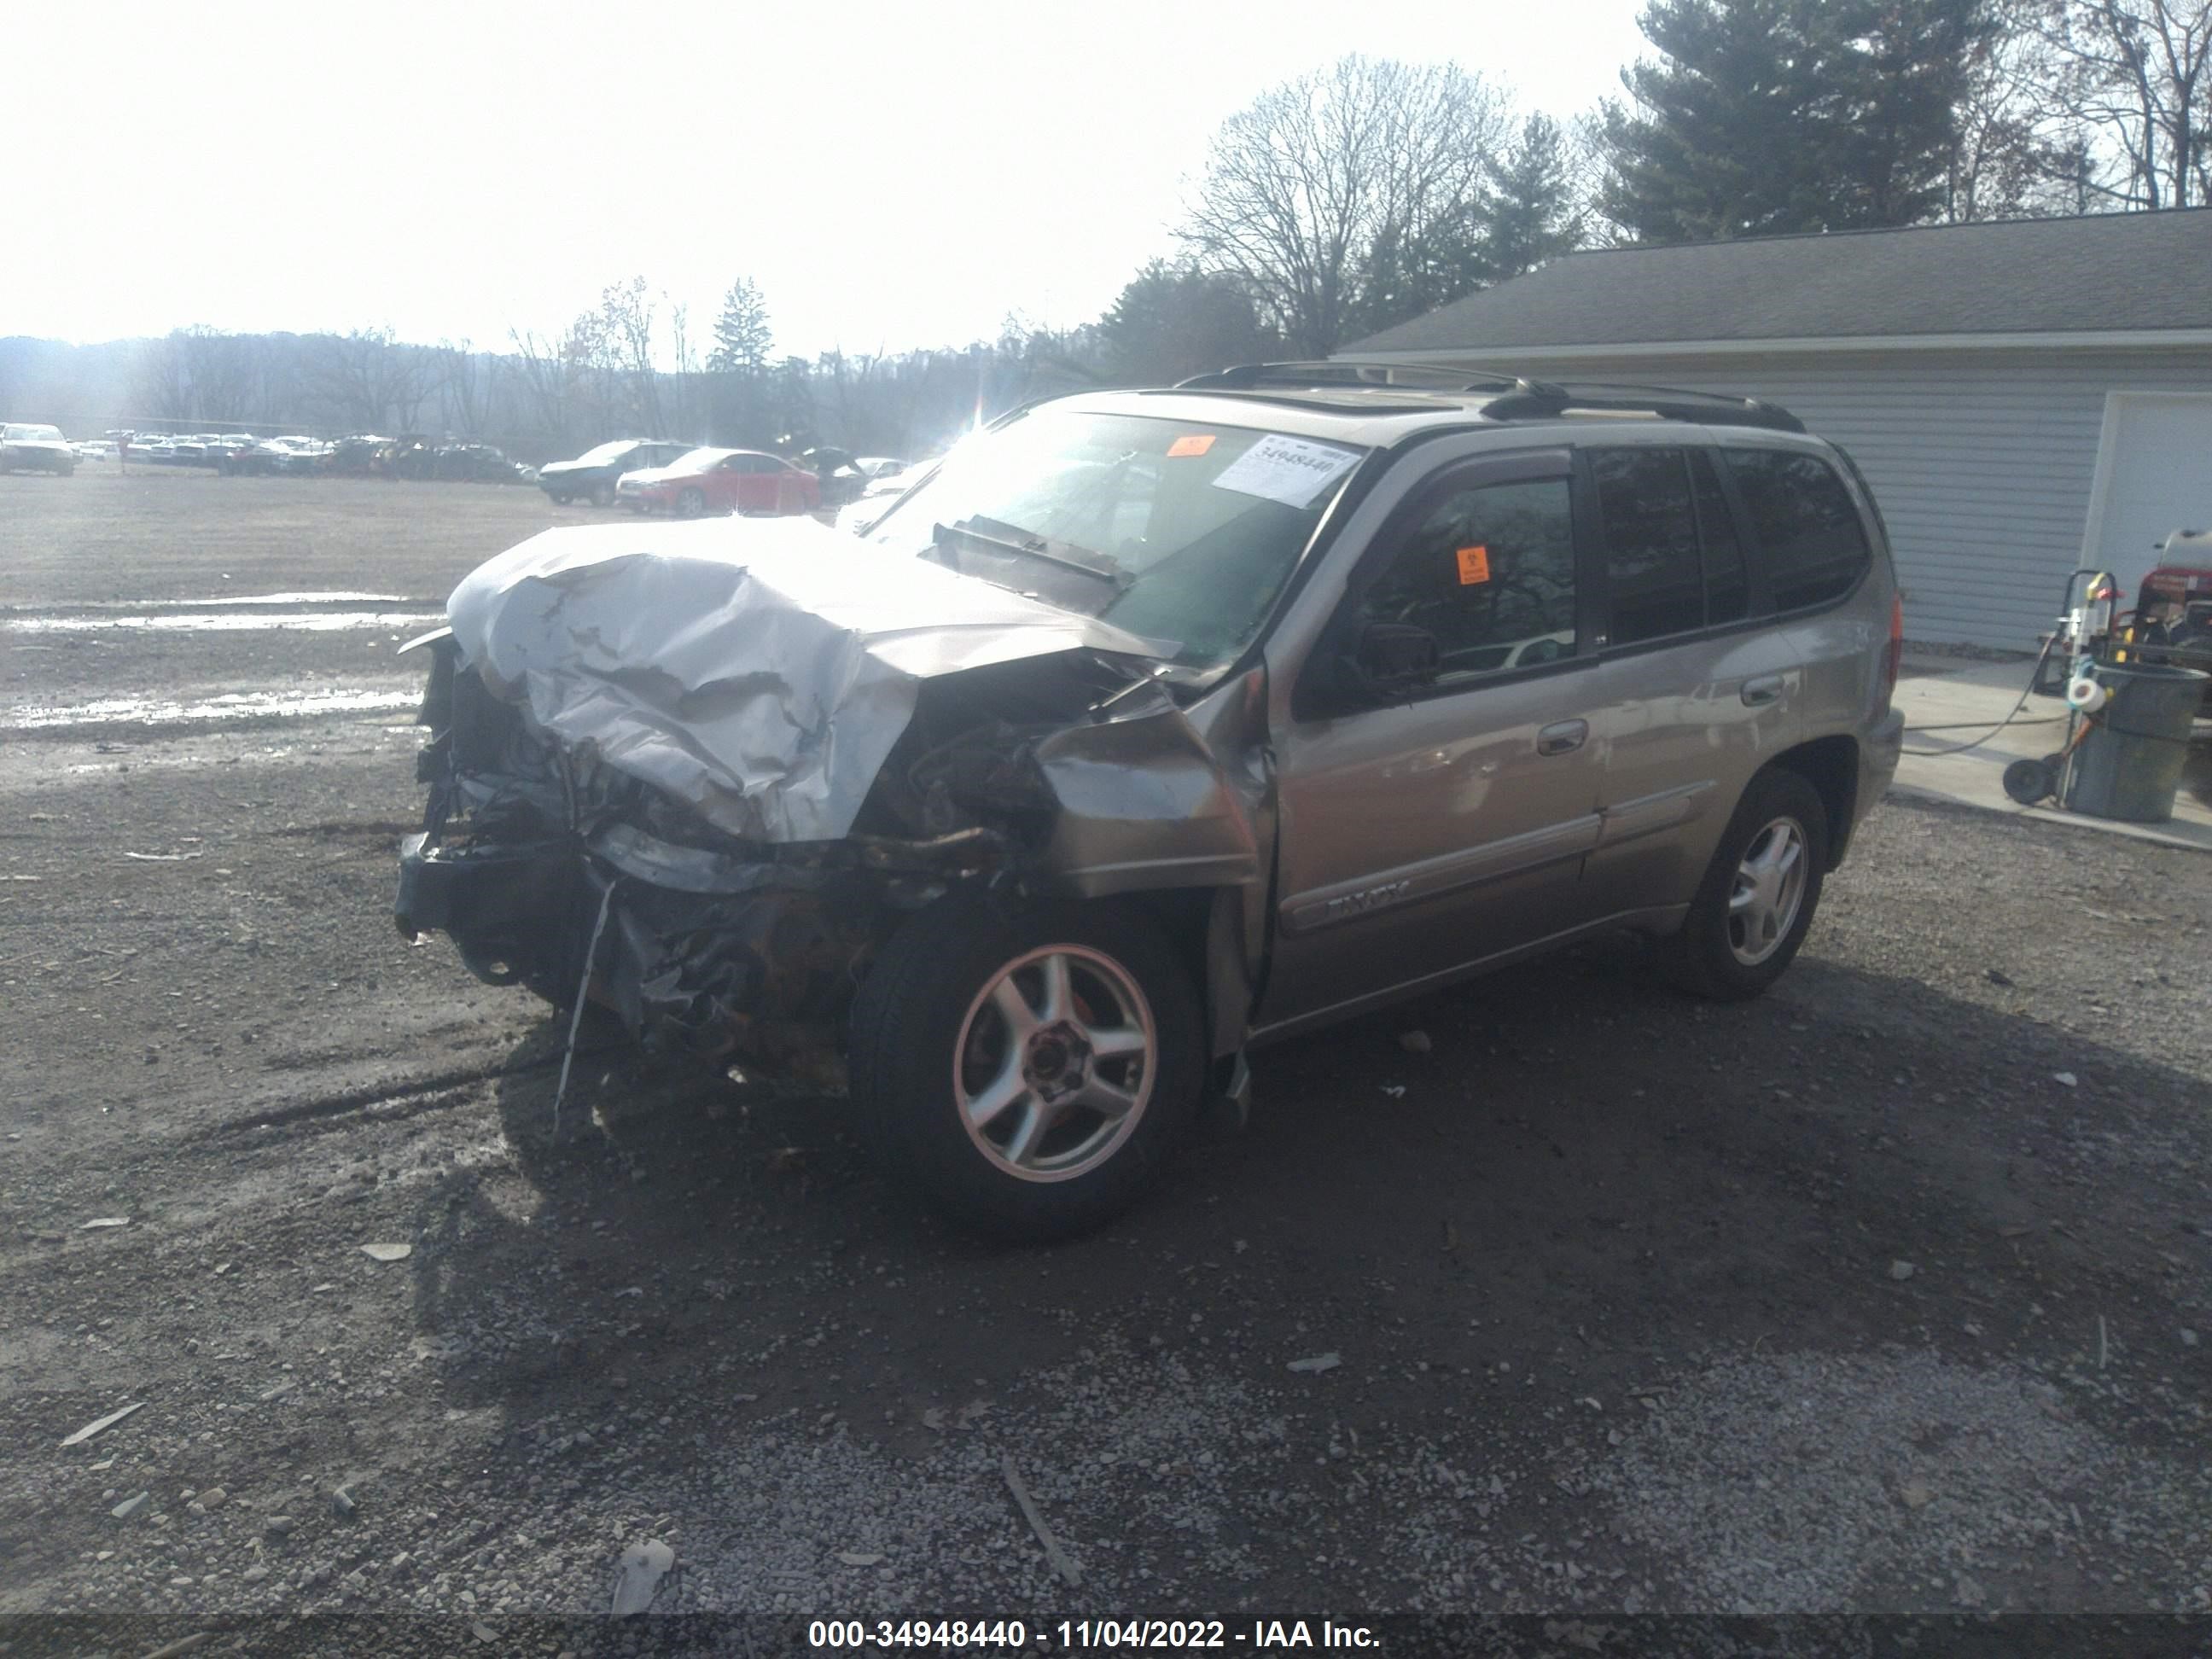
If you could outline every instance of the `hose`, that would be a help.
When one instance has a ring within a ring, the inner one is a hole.
[[[2033,694],[2035,683],[2057,639],[2056,633],[2045,640],[2031,671],[2030,680],[2008,714],[1972,741],[1929,749],[1903,749],[1902,753],[1920,757],[1937,757],[1966,751],[1981,746],[2014,723],[2014,718]],[[1951,724],[1905,728],[1908,733],[1963,728],[1966,723]],[[2019,723],[2024,725],[2051,723],[2066,716],[2045,716]]]

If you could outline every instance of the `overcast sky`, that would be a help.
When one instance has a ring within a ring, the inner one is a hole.
[[[1458,63],[1510,83],[1526,106],[1571,116],[1617,87],[1618,68],[1640,51],[1636,0],[1322,0],[906,4],[513,7],[468,0],[433,9],[329,0],[244,7],[62,1],[9,8],[0,74],[11,162],[0,169],[0,332],[100,341],[198,323],[241,331],[389,326],[407,339],[505,348],[511,327],[556,330],[611,283],[639,274],[689,308],[701,337],[732,277],[750,275],[766,295],[780,352],[897,349],[990,337],[1010,312],[1051,326],[1094,319],[1142,259],[1162,252],[1216,126],[1267,87],[1347,52]]]

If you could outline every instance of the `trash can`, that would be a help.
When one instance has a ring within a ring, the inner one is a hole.
[[[2208,675],[2195,670],[2133,664],[2096,667],[2095,676],[2106,690],[2108,701],[2072,755],[2063,805],[2087,815],[2128,822],[2158,823],[2170,819],[2188,751],[2193,720],[2202,704]]]

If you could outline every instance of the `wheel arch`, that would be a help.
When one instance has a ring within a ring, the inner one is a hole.
[[[1794,772],[1811,785],[1825,805],[1827,853],[1826,870],[1839,868],[1847,852],[1856,817],[1856,798],[1860,773],[1859,749],[1856,739],[1845,734],[1832,734],[1803,742],[1778,755],[1770,764],[1773,769]]]

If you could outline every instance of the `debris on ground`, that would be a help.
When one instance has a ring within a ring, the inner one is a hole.
[[[2069,1089],[2077,1086],[2078,1079],[2075,1074],[2068,1071],[2062,1071],[2052,1073],[2055,1081]]]
[[[118,1520],[127,1520],[144,1509],[150,1503],[150,1491],[143,1491],[134,1496],[125,1499],[113,1506],[110,1512],[112,1517]]]
[[[1342,1362],[1340,1353],[1332,1352],[1290,1362],[1287,1369],[1293,1372],[1311,1373],[1324,1372],[1340,1366]]]
[[[356,1513],[358,1504],[347,1486],[339,1486],[333,1490],[330,1498],[330,1506],[334,1515],[341,1518],[349,1517]]]
[[[1406,1085],[1380,1085],[1380,1091],[1387,1097],[1393,1099],[1403,1098],[1407,1092]]]
[[[1888,1277],[1894,1281],[1902,1282],[1912,1279],[1917,1272],[1916,1265],[1909,1261],[1899,1259],[1892,1261],[1888,1268]]]
[[[76,1431],[60,1443],[64,1448],[80,1443],[141,1410],[145,1403],[142,1401],[125,1406]]]
[[[371,1243],[362,1244],[360,1248],[362,1252],[379,1262],[395,1262],[408,1258],[412,1253],[412,1244],[403,1243]]]
[[[653,1599],[661,1581],[674,1565],[674,1553],[667,1544],[656,1540],[630,1546],[623,1553],[610,1612],[618,1617],[644,1613]]]
[[[1072,1588],[1080,1587],[1081,1579],[1079,1570],[1053,1534],[1022,1480],[1016,1463],[1010,1454],[1002,1454],[1000,1462],[1002,1475],[1020,1510],[1038,1539],[1054,1571]]]
[[[1416,1029],[1402,1032],[1398,1038],[1400,1047],[1408,1053],[1425,1054],[1433,1051],[1431,1040],[1425,1030]]]
[[[105,1230],[125,1227],[130,1224],[130,1217],[103,1217],[89,1219],[81,1224],[79,1231]]]

